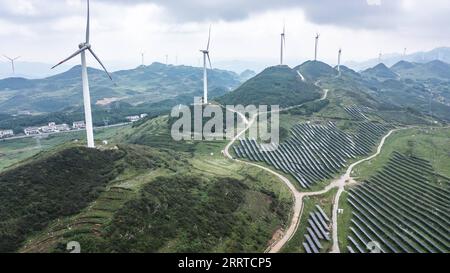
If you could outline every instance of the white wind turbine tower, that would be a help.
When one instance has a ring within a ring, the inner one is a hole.
[[[145,66],[145,52],[142,52],[141,55],[141,60],[142,64],[140,65]]]
[[[340,48],[338,52],[338,62],[337,69],[340,76],[341,74],[341,68],[340,70],[341,63],[342,49]]]
[[[318,49],[318,44],[320,36],[319,32],[318,34],[317,32],[315,39],[315,54],[314,61],[317,61]]]
[[[280,60],[280,65],[283,65],[284,61],[284,52],[286,47],[285,32],[285,24],[283,27],[283,32],[281,34],[281,43]]]
[[[19,56],[14,58],[11,58],[9,57],[5,55],[3,56],[11,62],[12,69],[12,73],[15,74],[15,66],[14,62],[18,59],[22,57]]]
[[[379,56],[379,58],[378,61],[380,65],[382,62],[382,54],[380,51]]]
[[[92,115],[91,108],[91,102],[89,86],[87,69],[86,60],[86,51],[89,51],[102,67],[106,73],[108,77],[112,80],[111,76],[103,64],[97,56],[93,51],[89,42],[90,40],[90,4],[89,0],[87,0],[87,15],[86,38],[86,42],[79,44],[79,48],[76,52],[53,67],[52,69],[58,66],[79,55],[81,56],[82,76],[83,93],[84,103],[85,117],[87,138],[88,148],[95,148],[93,129]]]
[[[210,57],[209,52],[211,37],[211,26],[209,29],[209,35],[206,50],[200,50],[200,51],[203,55],[203,75],[204,91],[203,102],[204,104],[208,104],[208,88],[207,69],[207,60],[208,60],[210,68],[212,69],[212,66]]]

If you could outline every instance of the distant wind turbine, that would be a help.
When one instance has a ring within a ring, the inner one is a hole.
[[[93,51],[89,42],[90,40],[90,4],[89,0],[87,0],[87,14],[86,37],[86,41],[80,44],[79,48],[76,52],[53,67],[51,68],[53,69],[58,66],[79,55],[81,56],[82,75],[83,91],[85,117],[87,138],[88,148],[95,148],[93,129],[90,94],[88,77],[86,61],[86,50],[89,51],[102,67],[111,81],[112,77],[103,64],[97,56]]]
[[[285,32],[285,24],[283,27],[283,32],[281,34],[281,43],[280,60],[280,65],[283,65],[284,61],[284,52],[286,47]]]
[[[14,62],[18,59],[22,57],[19,56],[14,58],[11,58],[5,55],[2,55],[11,62],[12,69],[12,73],[15,74],[15,66]]]
[[[209,47],[210,49],[211,35],[211,26],[209,29],[209,35],[206,49],[204,50],[200,50],[200,51],[203,55],[203,75],[204,81],[203,79],[204,86],[204,90],[203,103],[206,104],[208,103],[208,88],[207,69],[207,60],[208,60],[210,68],[212,69],[212,66],[210,57],[209,52],[210,54]]]
[[[142,66],[146,65],[145,64],[145,52],[142,52],[141,54],[141,58]]]
[[[339,73],[340,76],[341,73],[340,67],[341,65],[341,61],[342,49],[340,48],[338,52],[338,62],[337,69]]]
[[[407,49],[408,48],[404,48],[403,57],[405,58],[406,57]]]
[[[382,54],[380,51],[378,61],[380,65],[382,62]]]
[[[315,39],[315,54],[314,61],[317,61],[318,51],[318,44],[320,36],[319,32],[318,34],[317,32]]]
[[[166,53],[165,58],[165,64],[168,65],[168,59],[169,57]]]

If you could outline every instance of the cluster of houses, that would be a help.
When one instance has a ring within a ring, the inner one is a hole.
[[[44,134],[62,132],[71,130],[71,127],[67,124],[57,124],[53,122],[52,122],[47,125],[48,126],[34,127],[29,127],[24,129],[24,132],[26,136],[33,135]],[[85,127],[85,122],[83,121],[78,121],[73,123],[72,129],[75,130],[84,129]]]
[[[0,130],[0,139],[4,138],[13,137],[14,135],[14,134],[13,130]]]
[[[24,129],[24,133],[28,136],[33,135],[45,134],[62,132],[74,130],[80,130],[86,128],[85,121],[77,121],[73,123],[71,128],[68,124],[57,124],[54,122],[47,123],[49,124],[45,126],[35,127],[29,127]],[[149,114],[142,114],[138,115],[125,117],[130,122],[135,122],[147,117]],[[5,138],[13,137],[14,135],[13,130],[0,130],[0,139]]]
[[[147,114],[140,114],[142,115],[128,116],[125,118],[130,122],[135,122],[147,117],[149,115]]]

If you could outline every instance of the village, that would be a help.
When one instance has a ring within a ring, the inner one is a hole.
[[[64,132],[80,130],[85,130],[86,126],[84,121],[74,121],[70,127],[67,123],[59,124],[54,123],[56,122],[51,122],[44,126],[26,127],[22,133],[26,136],[31,136],[36,135],[57,133]],[[13,130],[9,129],[0,129],[0,139],[4,139],[14,137],[16,136]],[[149,114],[139,114],[141,115],[127,116],[125,119],[130,123],[135,122],[147,117]]]

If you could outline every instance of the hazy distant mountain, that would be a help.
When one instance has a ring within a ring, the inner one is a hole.
[[[243,71],[240,75],[241,80],[244,81],[245,81],[255,76],[256,74],[257,73],[252,70],[246,69],[248,70]]]
[[[397,63],[401,61],[405,61],[415,63],[427,63],[435,60],[439,60],[443,62],[450,63],[450,47],[441,47],[425,52],[419,52],[408,54],[405,57],[401,54],[387,54],[382,57],[382,61],[386,66],[390,67]],[[364,70],[372,67],[380,63],[377,57],[376,58],[361,62],[346,62],[345,64],[350,67],[358,71]]]
[[[181,95],[189,94],[193,96],[202,96],[203,80],[203,73],[201,68],[185,66],[174,66],[157,63],[147,66],[142,66],[129,70],[123,70],[112,73],[114,83],[109,80],[103,71],[89,67],[89,74],[92,100],[93,104],[106,105],[115,101],[121,101],[135,105],[143,103],[152,103],[175,98]],[[0,81],[0,108],[2,112],[14,113],[21,111],[29,111],[33,113],[51,112],[60,111],[68,107],[74,107],[82,105],[81,66],[75,66],[66,72],[42,79],[7,78]],[[233,72],[215,69],[209,72],[209,87],[212,94],[219,96],[239,86],[241,82],[240,76]]]
[[[375,78],[379,80],[383,80],[394,79],[398,78],[398,75],[389,68],[384,64],[382,63],[383,64],[379,64],[372,68],[370,68],[361,72],[363,76]]]
[[[437,79],[450,80],[450,64],[441,61],[435,60],[430,62],[422,64],[423,63],[414,63],[402,61],[394,65],[391,69],[404,78],[417,79],[425,80],[430,79]]]
[[[20,59],[15,63],[15,69],[16,73],[12,75],[12,70],[10,62],[6,60],[0,62],[0,79],[12,77],[19,77],[24,78],[35,79],[47,77],[61,73],[69,69],[69,66],[63,65],[53,70],[51,69],[52,65],[50,64],[35,62],[21,62]]]

